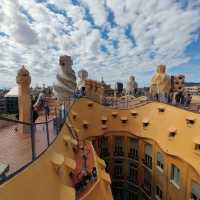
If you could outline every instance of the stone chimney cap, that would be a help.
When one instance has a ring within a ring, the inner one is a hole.
[[[29,71],[25,68],[24,64],[18,71],[18,75],[22,76],[26,76],[24,75],[29,76]]]

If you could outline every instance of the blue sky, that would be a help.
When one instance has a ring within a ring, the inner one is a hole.
[[[0,0],[0,13],[1,17],[0,22],[0,85],[3,87],[11,87],[15,85],[15,79],[16,73],[21,65],[26,65],[30,72],[32,77],[32,85],[45,83],[51,86],[55,80],[58,67],[59,56],[65,54],[70,55],[73,59],[74,63],[73,68],[77,71],[83,68],[88,70],[90,78],[101,80],[101,76],[106,81],[113,84],[117,81],[126,81],[130,75],[134,75],[140,86],[144,86],[148,85],[157,65],[162,64],[166,64],[168,73],[172,74],[185,73],[187,81],[200,82],[200,0],[129,0],[28,0]]]

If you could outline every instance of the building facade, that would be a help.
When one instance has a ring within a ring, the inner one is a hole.
[[[150,103],[134,109],[135,110],[121,109],[123,110],[106,108],[95,103],[85,101],[80,105],[74,107],[71,117],[73,120],[73,125],[83,133],[83,137],[91,140],[97,153],[106,163],[106,171],[110,174],[112,182],[111,188],[115,200],[137,200],[155,199],[160,200],[191,199],[195,200],[200,198],[199,194],[200,190],[200,171],[199,167],[200,161],[200,140],[198,132],[199,116],[193,113],[159,103]],[[92,118],[90,114],[94,108],[95,109]],[[73,119],[73,113],[76,113],[76,119]],[[83,112],[81,106],[85,108]]]
[[[148,139],[142,139],[136,136],[131,136],[131,134],[127,132],[115,133],[112,132],[109,136],[101,136],[96,140],[92,140],[97,153],[104,159],[107,165],[106,170],[111,175],[112,181],[112,190],[114,199],[120,200],[127,199],[127,200],[154,199],[162,200],[169,199],[199,199],[200,187],[198,176],[194,169],[185,162],[175,157],[169,156],[164,152],[162,150],[156,142]]]
[[[32,200],[48,199],[51,200],[58,199],[63,200],[67,199],[76,200],[140,200],[200,200],[200,138],[199,134],[200,120],[200,115],[176,107],[156,102],[147,103],[132,109],[116,109],[103,106],[87,98],[81,98],[73,104],[65,123],[58,137],[51,147],[40,156],[32,165],[1,187],[0,192],[0,199],[11,200],[20,200],[24,198]],[[77,196],[77,188],[73,184],[69,174],[76,171],[78,175],[83,172],[80,168],[81,159],[90,158],[94,158],[84,165],[89,167],[90,162],[97,171],[97,178],[88,188],[83,186],[86,190],[85,195]],[[84,151],[84,143],[91,144],[83,156],[79,152]],[[31,180],[31,184],[27,184],[26,180]],[[37,190],[37,195],[30,195],[36,193]]]

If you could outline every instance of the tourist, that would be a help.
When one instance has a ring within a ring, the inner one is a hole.
[[[172,104],[173,98],[173,92],[171,90],[168,95],[168,103],[171,104]]]
[[[48,104],[47,100],[46,102],[45,100],[44,107],[45,116],[49,117],[50,111]]]
[[[83,189],[84,185],[83,185],[82,181],[78,182],[77,182],[74,187],[75,187],[76,194],[78,195]]]
[[[179,105],[180,101],[180,92],[177,92],[175,97],[176,105]]]
[[[192,97],[189,93],[186,97],[185,104],[186,107],[189,107],[192,99]]]
[[[39,95],[39,96],[35,104],[34,103],[34,108],[37,108],[39,110],[42,108],[44,108],[45,99],[45,95],[42,91]]]
[[[185,104],[185,97],[183,93],[181,93],[180,102],[180,103],[183,107]]]
[[[97,171],[96,167],[93,167],[92,172],[92,179],[95,180],[96,180],[97,176]]]
[[[173,93],[172,104],[175,105],[176,105],[176,98],[175,98],[177,93],[175,92]]]
[[[85,96],[86,94],[85,87],[81,87],[81,96]]]
[[[65,117],[65,104],[63,102],[61,105],[61,111],[62,115],[61,113],[62,119],[63,121]]]
[[[165,102],[165,94],[166,93],[162,92],[160,93],[159,94],[159,101],[161,102]]]
[[[71,179],[74,184],[76,182],[76,178],[74,173],[72,171],[71,173],[70,171],[69,176]]]
[[[39,116],[36,108],[33,108],[33,114],[32,112],[33,119],[33,123],[35,123],[38,117]]]
[[[16,114],[16,119],[19,120],[19,113]]]
[[[87,172],[83,175],[82,179],[85,186],[91,181],[92,177],[92,175],[88,172]]]
[[[78,90],[78,89],[74,91],[74,98],[80,98],[81,95],[80,90]]]
[[[163,92],[162,91],[159,95],[159,101],[164,103],[165,101],[165,93]]]
[[[36,121],[39,115],[38,116],[38,112],[37,109],[33,107],[32,110],[32,124],[34,134],[36,130]]]
[[[159,96],[157,92],[154,97],[155,100],[158,101],[159,101]]]

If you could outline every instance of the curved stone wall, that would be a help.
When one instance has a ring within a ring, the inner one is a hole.
[[[192,192],[191,186],[193,182],[200,184],[200,156],[199,151],[195,148],[195,144],[198,143],[200,122],[200,115],[167,105],[160,103],[151,103],[138,107],[133,110],[112,109],[107,107],[104,107],[88,99],[82,99],[73,106],[70,116],[73,126],[80,131],[82,138],[90,138],[96,146],[97,151],[99,152],[100,144],[97,138],[106,136],[112,138],[114,135],[126,138],[122,144],[126,146],[125,155],[121,158],[127,160],[127,147],[128,149],[127,137],[134,137],[140,139],[139,152],[139,165],[140,165],[138,173],[141,179],[139,182],[139,187],[145,197],[139,197],[142,198],[154,198],[156,190],[160,190],[157,188],[157,182],[163,188],[162,195],[169,199],[174,199],[180,197],[177,199],[187,199],[191,198]],[[152,145],[152,157],[150,158],[152,167],[150,175],[146,175],[152,177],[151,186],[151,192],[149,196],[143,186],[145,172],[145,151],[144,144],[148,143]],[[156,167],[157,152],[161,152],[165,161],[164,165],[165,167],[163,178],[157,174],[157,165]],[[174,183],[171,178],[172,168],[179,171],[180,179],[178,184]],[[117,143],[112,139],[110,139],[109,148],[109,156],[113,154],[113,145]],[[111,162],[109,173],[113,174],[113,162]],[[128,171],[128,163],[122,166]],[[106,160],[106,158],[99,153],[99,155]],[[107,157],[112,160],[112,156]],[[74,113],[76,113],[76,117],[74,117]]]

